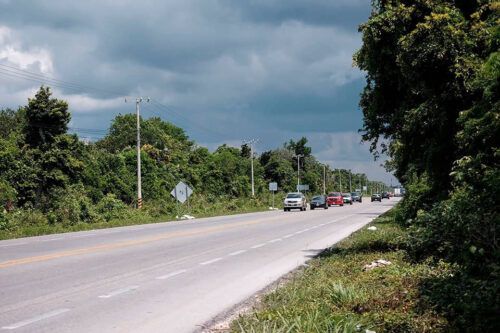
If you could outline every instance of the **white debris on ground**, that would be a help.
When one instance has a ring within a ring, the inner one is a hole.
[[[392,264],[391,262],[383,259],[379,259],[369,264],[365,265],[363,269],[364,271],[368,271],[378,267],[382,267],[387,266]]]
[[[376,331],[374,331],[366,329],[365,332],[366,333],[376,333]]]
[[[280,210],[277,208],[273,207],[269,207],[269,210]]]
[[[377,227],[373,226],[371,226],[366,229],[373,231],[377,230]]]
[[[176,216],[176,219],[184,220],[188,220],[195,219],[195,217],[190,215],[184,214],[186,215],[180,216],[182,217]]]

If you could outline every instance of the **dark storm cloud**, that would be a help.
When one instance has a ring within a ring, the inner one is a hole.
[[[121,96],[149,95],[169,106],[169,110],[145,106],[145,115],[160,115],[184,127],[194,139],[212,145],[225,141],[235,142],[244,137],[261,137],[260,150],[276,147],[293,137],[308,136],[321,159],[328,160],[328,154],[341,154],[324,142],[354,140],[351,149],[358,159],[360,155],[357,131],[361,126],[361,114],[357,106],[364,75],[352,66],[352,55],[361,44],[357,28],[369,15],[370,7],[368,0],[253,0],[243,1],[221,0],[120,1],[104,0],[74,1],[58,0],[46,1],[0,0],[0,62],[96,88],[69,89],[65,87],[58,88],[57,93],[69,100],[73,113],[73,127],[106,128],[115,114],[133,111],[133,105],[123,103]],[[10,100],[12,104],[22,104],[36,89],[36,83],[9,80],[1,76],[0,101]],[[345,148],[340,156],[347,161],[348,152]],[[362,147],[367,162],[372,158]]]

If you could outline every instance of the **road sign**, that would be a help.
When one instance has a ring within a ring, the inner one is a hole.
[[[181,181],[176,186],[172,191],[171,194],[174,197],[180,202],[183,203],[190,197],[193,192],[191,188],[186,184]]]
[[[367,186],[363,186],[363,191],[367,191]]]
[[[302,185],[297,185],[297,191],[307,191],[309,190],[309,186],[308,184],[304,184]]]
[[[357,193],[361,192],[361,189],[357,189],[359,188],[355,189],[355,192],[359,192]]]
[[[269,184],[269,191],[277,191],[278,189],[278,184],[276,182],[272,182],[270,183]]]

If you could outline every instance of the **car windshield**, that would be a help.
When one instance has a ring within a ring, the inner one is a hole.
[[[322,200],[322,197],[320,196],[316,196],[311,199],[313,200]]]
[[[340,193],[336,192],[333,192],[328,194],[330,195],[328,196],[333,197],[340,196]]]
[[[351,195],[348,193],[343,193],[342,196],[344,197],[348,197]]]
[[[301,195],[297,193],[290,193],[292,194],[288,194],[287,197],[288,198],[301,198]]]
[[[352,192],[351,194],[352,196],[356,196],[359,194],[356,192]]]

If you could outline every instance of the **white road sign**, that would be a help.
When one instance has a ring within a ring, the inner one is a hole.
[[[181,181],[176,186],[172,191],[171,194],[174,197],[180,202],[183,203],[190,197],[193,192],[191,188],[186,184]]]
[[[269,191],[277,191],[278,189],[278,184],[276,182],[272,182],[270,183],[269,184]]]
[[[297,191],[308,191],[309,189],[309,185],[307,184],[300,184],[302,185],[297,185]]]

